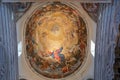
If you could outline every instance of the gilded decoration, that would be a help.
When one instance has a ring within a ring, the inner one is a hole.
[[[75,9],[72,8],[65,4],[58,2],[53,2],[55,3],[48,4],[42,7],[35,11],[36,12],[32,15],[27,24],[25,36],[26,50],[26,52],[27,58],[32,68],[38,73],[46,77],[51,78],[62,78],[67,76],[71,74],[77,70],[82,64],[84,60],[86,54],[87,40],[87,34],[86,25],[82,18],[80,17],[79,12]]]

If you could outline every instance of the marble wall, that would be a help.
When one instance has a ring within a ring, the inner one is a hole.
[[[0,80],[18,80],[18,56],[17,52],[18,54],[17,49],[17,38],[16,27],[14,17],[14,8],[12,4],[6,3],[7,4],[0,3]]]

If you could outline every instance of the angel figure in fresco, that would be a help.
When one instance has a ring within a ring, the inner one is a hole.
[[[52,52],[49,52],[50,56],[52,56],[52,58],[56,59],[59,63],[63,62],[65,60],[65,56],[62,54],[61,53],[63,49],[63,47],[61,47],[61,48],[56,50]]]
[[[83,53],[85,53],[85,49],[86,45],[84,41],[82,40],[80,40],[80,51]]]

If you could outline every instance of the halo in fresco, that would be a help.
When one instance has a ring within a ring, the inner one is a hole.
[[[41,8],[40,8],[32,15],[27,24],[25,36],[26,52],[27,60],[30,64],[33,69],[38,73],[46,77],[51,78],[62,78],[67,76],[71,74],[79,68],[82,64],[84,60],[86,54],[87,40],[87,34],[86,25],[82,18],[80,16],[77,10],[74,9],[70,7],[65,4],[58,2],[53,2],[55,3],[48,4]]]

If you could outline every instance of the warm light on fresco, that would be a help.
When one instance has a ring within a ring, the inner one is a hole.
[[[61,78],[65,77],[69,75],[78,69],[82,64],[84,60],[84,58],[86,54],[87,40],[87,34],[86,25],[82,18],[80,16],[78,11],[66,5],[59,2],[55,2],[47,5],[43,7],[38,9],[31,17],[28,22],[26,29],[25,39],[26,45],[26,52],[27,58],[32,68],[38,73],[46,77],[51,78]]]

